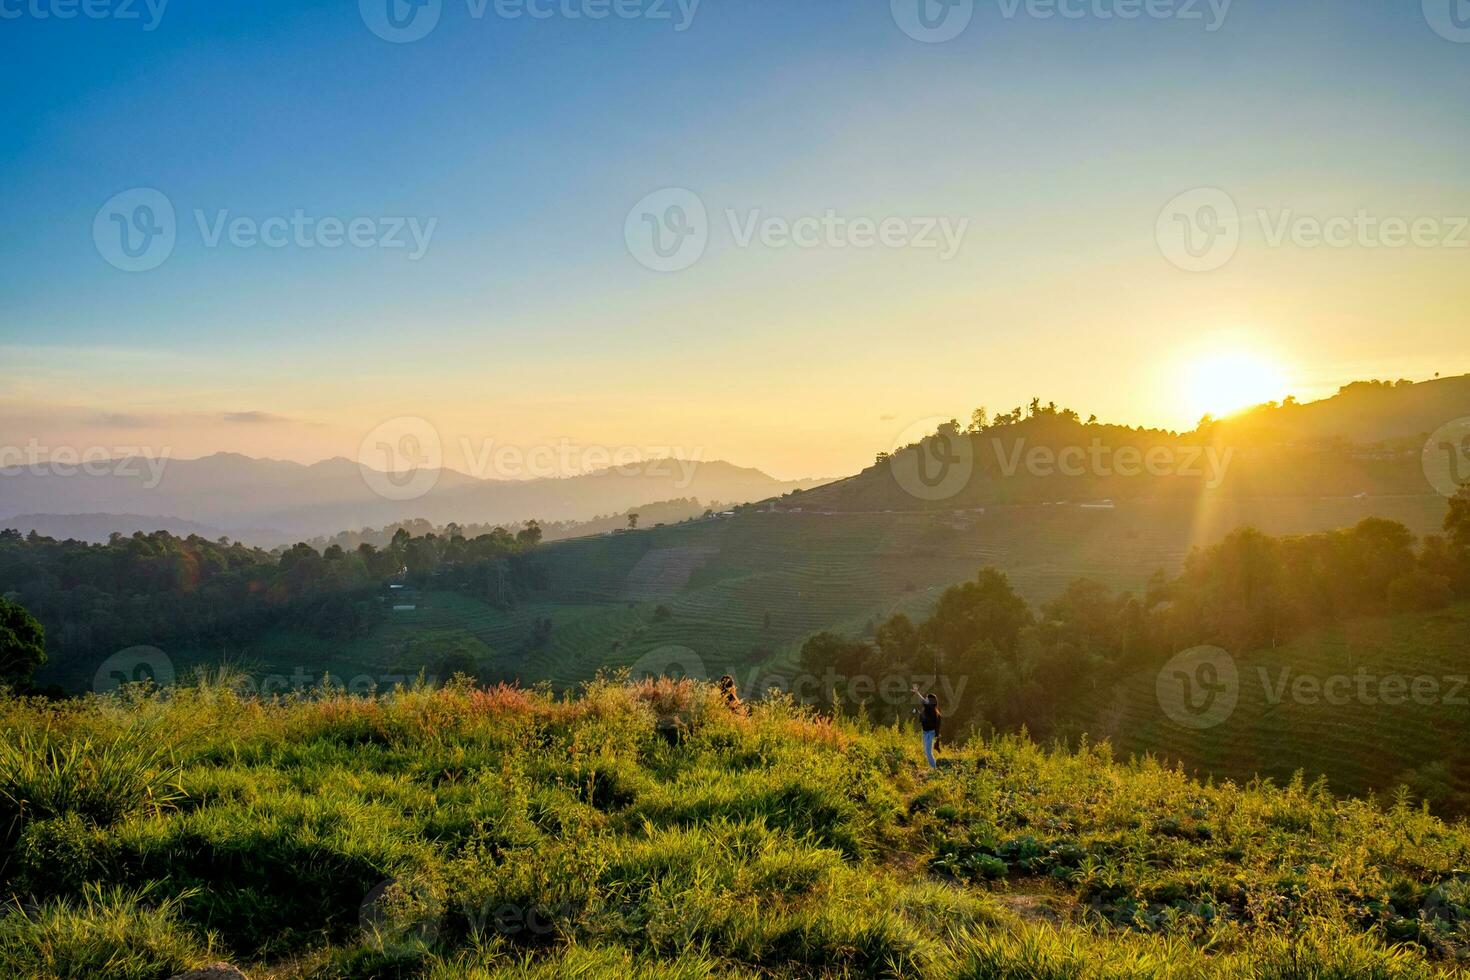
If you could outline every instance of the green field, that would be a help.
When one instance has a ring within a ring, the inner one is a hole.
[[[182,667],[228,659],[255,673],[357,676],[390,679],[401,674],[403,647],[426,631],[465,630],[497,651],[489,669],[527,684],[544,680],[563,688],[594,676],[600,667],[696,659],[710,677],[731,670],[743,681],[788,670],[804,638],[823,628],[853,633],[898,611],[922,615],[943,589],[990,564],[1003,569],[1032,605],[1051,599],[1076,577],[1091,577],[1118,589],[1140,590],[1154,571],[1176,572],[1192,546],[1213,542],[1244,523],[1274,535],[1351,526],[1366,516],[1392,517],[1421,535],[1437,529],[1445,511],[1442,497],[1290,498],[1119,502],[1114,510],[1086,510],[1074,505],[993,507],[981,515],[762,513],[547,544],[536,559],[546,568],[549,588],[508,611],[451,593],[421,593],[418,611],[391,613],[388,622],[359,640],[325,642],[293,631],[275,631],[242,650],[168,651]],[[527,650],[533,623],[545,616],[554,622],[547,643]],[[655,622],[654,609],[666,605],[673,616]]]

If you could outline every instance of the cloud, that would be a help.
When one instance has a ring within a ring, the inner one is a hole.
[[[94,416],[87,420],[89,424],[102,427],[113,428],[143,428],[153,424],[151,420],[141,416],[122,413],[103,413]]]
[[[279,416],[259,411],[223,412],[219,417],[221,421],[228,423],[245,424],[272,424],[290,421]]]

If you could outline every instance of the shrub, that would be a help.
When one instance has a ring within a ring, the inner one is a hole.
[[[72,814],[103,827],[113,824],[131,814],[156,813],[177,804],[185,796],[179,785],[180,768],[169,760],[165,751],[137,731],[125,732],[105,741],[80,740],[58,741],[36,733],[20,731],[0,740],[0,856],[4,855],[28,823]]]
[[[180,924],[178,914],[182,897],[160,899],[147,889],[131,892],[88,885],[79,902],[51,901],[29,910],[15,904],[0,920],[0,976],[41,980],[104,977],[110,980],[163,980],[212,960],[213,937],[193,933]]]

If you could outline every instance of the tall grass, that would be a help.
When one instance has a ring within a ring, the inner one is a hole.
[[[0,918],[0,975],[17,978],[107,978],[111,980],[161,980],[214,959],[212,938],[179,924],[179,899],[158,899],[147,890],[133,891],[88,884],[75,901],[50,901],[28,909],[15,902]]]
[[[1150,759],[1115,761],[1107,745],[1046,749],[1018,736],[973,743],[930,775],[913,733],[856,719],[828,720],[781,698],[734,713],[705,685],[611,677],[590,683],[574,697],[508,688],[408,686],[370,699],[327,690],[261,702],[223,681],[55,704],[0,699],[0,801],[11,829],[0,877],[0,977],[167,976],[207,956],[230,959],[269,980],[318,978],[847,976],[1260,978],[1453,976],[1470,943],[1470,833],[1400,801],[1338,800],[1318,783],[1201,784]]]
[[[105,827],[135,812],[154,812],[176,805],[185,795],[179,784],[180,767],[168,760],[166,750],[145,743],[136,733],[123,733],[108,741],[82,740],[59,742],[40,734],[24,731],[10,734],[0,745],[0,807],[19,820],[54,818],[72,812]]]

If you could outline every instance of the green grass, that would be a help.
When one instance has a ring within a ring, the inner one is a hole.
[[[238,697],[228,685],[90,698],[64,704],[0,699],[0,734],[12,748],[7,763],[9,786],[44,785],[47,805],[30,807],[0,856],[0,976],[159,978],[222,957],[263,978],[904,976],[965,977],[1425,977],[1453,975],[1470,942],[1470,827],[1446,824],[1405,802],[1338,799],[1306,781],[1203,784],[1149,759],[1118,763],[1106,745],[1050,751],[1013,736],[949,752],[938,775],[922,770],[916,734],[852,719],[824,720],[778,698],[733,715],[707,687],[663,681],[635,684],[601,681],[566,699],[514,689],[411,689],[369,699],[332,694],[268,703]],[[108,811],[91,803],[102,773],[122,787],[155,787]]]
[[[30,908],[15,904],[0,919],[0,961],[6,976],[44,978],[105,977],[111,980],[147,980],[170,976],[212,959],[211,937],[179,923],[180,900],[168,897],[156,902],[146,890],[138,893],[87,886],[71,901],[49,901]]]

